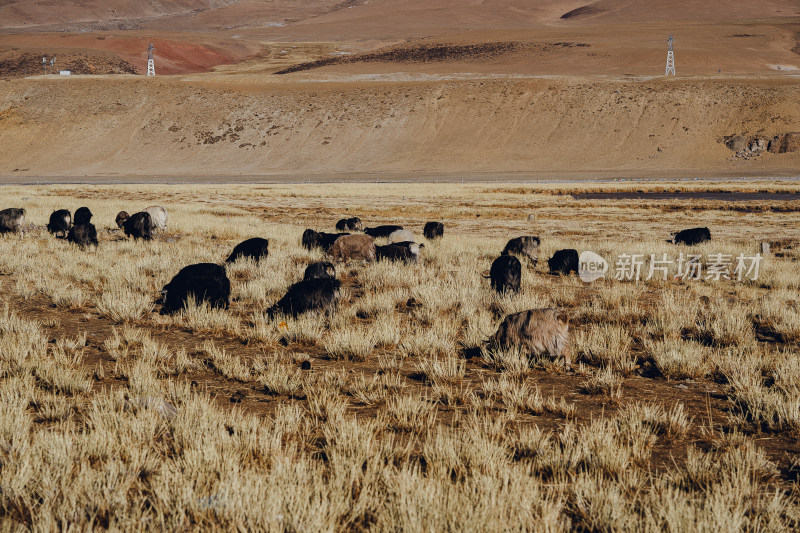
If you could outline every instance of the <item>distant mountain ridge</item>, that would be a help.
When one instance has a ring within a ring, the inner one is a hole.
[[[331,31],[357,38],[361,30],[376,38],[372,28],[384,27],[393,32],[407,33],[409,37],[419,37],[439,28],[445,31],[532,27],[571,24],[610,24],[634,22],[646,23],[669,21],[706,22],[800,17],[800,4],[795,0],[763,0],[756,5],[738,0],[602,0],[591,1],[569,0],[500,0],[477,2],[473,0],[319,0],[79,0],[0,0],[0,30],[28,30],[38,27],[117,23],[117,29],[219,30],[223,29],[273,27],[287,25],[311,25],[322,33],[330,35]],[[91,26],[87,31],[99,29]]]

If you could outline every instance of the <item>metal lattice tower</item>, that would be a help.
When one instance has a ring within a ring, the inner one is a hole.
[[[147,76],[155,76],[154,64],[153,51],[154,48],[152,43],[149,43],[148,50],[148,59],[147,72]]]
[[[671,75],[675,76],[676,74],[675,68],[673,46],[674,40],[672,34],[669,34],[668,45],[668,52],[666,66],[666,70],[665,75],[667,76]]]

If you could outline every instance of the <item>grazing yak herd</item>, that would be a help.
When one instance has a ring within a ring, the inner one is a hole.
[[[323,261],[308,264],[302,280],[290,286],[285,295],[266,311],[270,317],[281,315],[294,317],[310,311],[330,313],[336,308],[341,282],[336,279],[335,262],[362,261],[400,261],[406,263],[416,263],[424,244],[415,242],[414,233],[398,225],[364,227],[358,217],[340,219],[335,226],[337,233],[326,233],[308,229],[302,234],[301,245],[308,250],[320,249],[330,257],[331,262]],[[269,240],[262,238],[250,238],[236,245],[223,264],[203,263],[189,265],[180,270],[161,291],[162,314],[171,314],[184,309],[190,297],[216,308],[228,308],[231,285],[224,266],[241,258],[250,258],[257,262],[269,255]],[[488,343],[503,348],[517,347],[530,355],[547,354],[554,357],[564,357],[566,368],[572,367],[569,346],[569,317],[563,309],[544,308],[528,310],[506,316]],[[491,264],[489,276],[491,288],[499,293],[517,293],[521,290],[522,260],[535,267],[539,258],[540,238],[533,236],[521,236],[509,240],[499,256]],[[92,212],[86,207],[79,207],[73,217],[67,209],[53,211],[46,229],[57,238],[64,239],[81,247],[98,244],[97,231],[91,222]],[[151,240],[154,232],[164,232],[167,227],[167,210],[160,206],[153,206],[131,215],[122,210],[114,221],[126,235],[135,239]],[[576,249],[563,249],[555,252],[548,262],[550,274],[568,275],[579,271],[579,255]],[[25,226],[25,208],[9,208],[0,211],[0,234],[11,233],[23,235]],[[671,234],[670,243],[694,245],[711,240],[709,228],[693,228]],[[429,242],[445,235],[442,222],[426,222],[422,233]],[[376,245],[376,238],[387,239],[387,245]]]

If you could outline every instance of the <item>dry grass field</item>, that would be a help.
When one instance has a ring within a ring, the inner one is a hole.
[[[390,184],[2,187],[0,207],[26,207],[29,232],[0,237],[0,520],[4,530],[133,529],[480,531],[777,531],[800,527],[800,253],[798,183],[765,181],[586,184]],[[368,225],[400,223],[425,243],[419,263],[337,264],[344,291],[334,314],[270,318],[264,313],[321,253],[302,249],[299,238],[306,227],[332,232],[338,218],[357,215]],[[233,297],[228,311],[193,305],[173,316],[158,315],[158,292],[185,264],[222,261],[239,241],[256,236],[270,239],[270,256],[259,264],[244,259],[228,267]],[[565,372],[562,361],[491,349],[484,344],[506,314],[539,307],[562,307],[570,313],[574,371]],[[762,259],[757,278],[687,280],[670,275],[637,282],[613,279],[619,254],[644,254],[643,279],[652,257],[725,254],[755,256],[762,241],[772,242],[772,254]],[[523,264],[523,290],[516,296],[496,296],[482,276],[510,237],[538,234],[542,240],[539,265]],[[84,250],[48,235],[44,227],[53,209],[90,207],[101,241],[96,249]],[[548,274],[545,260],[561,247],[595,251],[607,259],[613,271],[594,283]],[[151,242],[128,241],[113,223],[118,210],[137,211],[154,203],[168,207],[169,229]],[[570,192],[717,191],[707,199],[576,199]],[[671,231],[708,225],[713,241],[690,249],[665,242]],[[446,236],[432,243],[421,238],[423,223],[442,220]],[[739,202],[736,192],[758,193]]]

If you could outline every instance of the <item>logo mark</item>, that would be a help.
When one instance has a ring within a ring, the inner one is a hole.
[[[581,280],[588,283],[604,277],[608,269],[608,264],[606,260],[595,252],[589,251],[582,251],[579,257],[579,268],[578,273]]]

